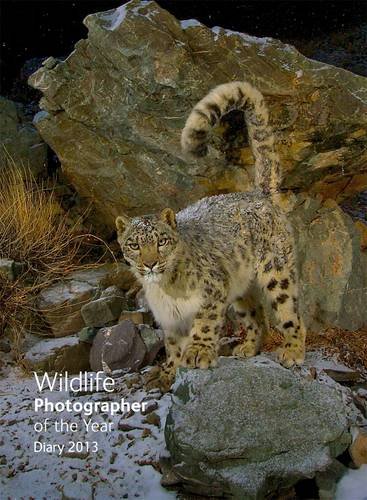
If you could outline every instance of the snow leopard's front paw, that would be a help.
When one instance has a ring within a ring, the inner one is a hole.
[[[155,366],[146,374],[144,384],[146,390],[154,389],[156,388],[160,389],[162,393],[168,392],[171,386],[174,381],[175,375],[175,369],[170,368],[165,364],[161,366]]]
[[[258,354],[258,349],[256,345],[255,341],[244,341],[244,342],[236,346],[233,350],[233,355],[236,356],[243,357],[247,358],[255,356]]]
[[[277,353],[279,362],[285,367],[289,368],[295,365],[302,365],[304,361],[305,357],[305,349],[303,345],[293,345],[286,342],[278,349]]]
[[[188,345],[183,355],[182,362],[183,366],[191,368],[200,368],[205,369],[216,365],[217,361],[217,352],[213,347],[193,342]]]

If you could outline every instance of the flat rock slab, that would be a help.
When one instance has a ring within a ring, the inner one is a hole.
[[[242,499],[262,499],[280,489],[290,487],[300,479],[312,477],[319,471],[327,469],[332,463],[347,447],[351,440],[344,403],[338,390],[313,380],[308,380],[264,357],[259,356],[250,360],[242,360],[234,358],[220,358],[217,369],[211,370],[180,370],[174,386],[173,404],[168,416],[165,430],[166,444],[171,456],[170,463],[172,470],[188,491],[198,494],[221,496]]]
[[[80,343],[77,335],[72,336],[52,339],[44,339],[40,341],[27,351],[25,358],[30,364],[32,369],[42,372],[62,372],[66,371],[71,374],[79,373],[81,371],[89,370],[89,357],[90,345],[85,343]]]

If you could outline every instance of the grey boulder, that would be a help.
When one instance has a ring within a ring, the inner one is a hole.
[[[343,453],[351,441],[345,407],[341,395],[336,389],[312,380],[308,380],[264,357],[258,357],[247,360],[221,357],[217,368],[210,370],[180,370],[174,386],[173,403],[167,418],[165,433],[167,447],[170,454],[170,474],[183,484],[185,489],[193,493],[241,499],[262,499],[283,488],[289,488],[301,479],[315,476],[317,472],[327,470],[333,463],[333,459]]]

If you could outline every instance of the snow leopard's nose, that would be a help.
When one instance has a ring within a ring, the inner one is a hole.
[[[155,267],[158,262],[157,260],[154,261],[144,262],[145,267],[147,267],[151,269],[152,271],[154,267]]]

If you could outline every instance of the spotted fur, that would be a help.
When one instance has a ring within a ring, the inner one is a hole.
[[[247,83],[235,82],[218,87],[196,105],[189,117],[182,134],[182,145],[184,150],[200,155],[205,153],[209,129],[229,110],[241,108],[245,110],[257,167],[257,189],[251,193],[235,193],[205,198],[175,214],[168,208],[160,214],[129,219],[123,216],[116,217],[118,239],[125,258],[145,290],[146,297],[156,319],[164,329],[167,360],[159,374],[159,385],[168,390],[178,366],[206,368],[215,365],[223,326],[227,309],[231,306],[235,311],[237,328],[247,334],[234,350],[235,355],[247,357],[257,354],[261,347],[262,338],[268,319],[252,290],[260,290],[266,302],[276,318],[277,328],[284,334],[284,342],[279,351],[279,359],[287,367],[304,362],[305,331],[298,309],[298,282],[292,230],[284,213],[274,199],[280,182],[278,158],[274,150],[274,141],[263,96]]]

